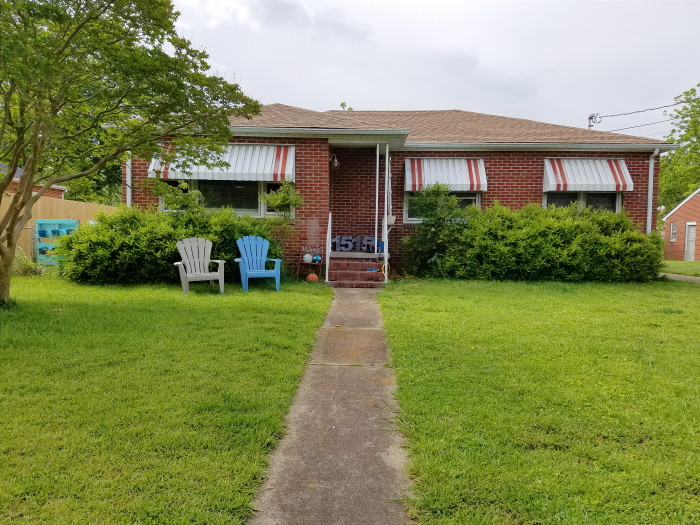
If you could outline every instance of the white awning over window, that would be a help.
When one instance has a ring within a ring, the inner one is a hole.
[[[161,172],[162,179],[212,180],[255,181],[281,182],[286,180],[295,181],[295,147],[286,145],[233,144],[229,144],[223,154],[223,159],[231,165],[227,168],[210,168],[203,166],[192,166],[190,175],[183,173],[178,167],[176,162],[163,166],[160,159],[154,158],[149,168],[149,177],[155,177],[157,171]]]
[[[545,163],[544,192],[570,192],[587,191],[612,192],[633,191],[633,183],[624,159],[560,158],[546,158]]]
[[[457,191],[474,192],[487,191],[486,171],[483,159],[449,158],[408,158],[405,162],[406,170],[405,191],[417,191],[435,184],[442,184],[449,187],[451,191]]]

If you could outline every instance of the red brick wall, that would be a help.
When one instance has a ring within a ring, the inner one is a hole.
[[[42,195],[49,197],[62,199],[64,195],[65,190],[57,188],[50,188]],[[10,194],[16,193],[17,186],[19,185],[15,182],[11,182],[8,187],[6,191]],[[34,186],[33,193],[39,191],[41,187],[39,186]]]
[[[329,169],[329,147],[326,139],[243,138],[230,141],[236,143],[285,144],[295,145],[295,166],[296,188],[304,197],[304,204],[296,210],[294,222],[295,235],[288,241],[285,259],[291,270],[296,270],[296,259],[303,245],[309,245],[325,247],[326,232],[329,208],[329,185],[328,181]],[[148,177],[148,161],[141,159],[132,159],[132,201],[134,205],[142,208],[157,205],[157,199],[143,187],[143,183]],[[122,165],[122,180],[126,179],[126,167]],[[126,202],[126,192],[123,188],[122,195],[123,202]]]
[[[288,264],[295,267],[297,254],[303,245],[325,246],[328,212],[333,211],[333,235],[374,235],[376,148],[330,148],[326,139],[296,139],[248,138],[232,140],[239,143],[294,144],[296,148],[296,186],[305,198],[305,204],[297,210],[294,224],[297,234],[289,242],[287,249]],[[548,157],[581,157],[624,158],[636,189],[623,195],[623,205],[640,229],[645,230],[649,153],[618,154],[586,152],[565,153],[557,152],[409,152],[394,151],[391,155],[393,214],[397,216],[396,224],[390,234],[390,251],[394,267],[400,267],[402,260],[399,240],[415,230],[415,226],[403,224],[405,161],[406,157],[459,157],[484,158],[490,191],[482,193],[482,206],[490,206],[496,201],[506,206],[517,209],[529,203],[541,204],[543,195],[544,159]],[[157,204],[157,200],[140,186],[147,177],[148,162],[135,158],[132,162],[133,203],[141,207]],[[380,183],[380,215],[383,201],[384,160],[381,156]],[[335,153],[341,165],[336,169],[329,169],[328,159],[331,153]],[[656,192],[658,177],[658,160],[655,160],[654,221],[656,220]]]
[[[472,157],[484,158],[487,174],[489,191],[482,193],[482,206],[490,206],[496,201],[511,208],[518,209],[529,203],[542,204],[543,192],[544,159],[548,157],[580,157],[625,158],[636,191],[623,194],[623,206],[641,230],[645,230],[646,220],[649,155],[645,153],[611,154],[584,152],[569,153],[553,152],[402,152],[392,152],[392,200],[393,214],[397,216],[396,224],[390,234],[390,251],[394,266],[399,267],[403,261],[399,240],[415,230],[415,225],[403,224],[405,158],[410,157]],[[333,213],[333,235],[373,235],[375,216],[375,172],[376,154],[374,148],[335,148],[331,151],[337,156],[341,166],[330,171],[330,208]],[[383,213],[384,171],[384,159],[380,157],[380,213]],[[656,202],[659,161],[655,161],[655,180],[654,203]],[[657,218],[654,204],[653,216],[653,224]]]
[[[696,232],[695,255],[694,260],[700,260],[700,239],[698,239],[698,225],[700,225],[700,193],[697,193],[677,210],[665,221],[664,238],[665,243],[664,250],[665,258],[671,260],[684,260],[686,231],[686,222],[696,222]],[[670,237],[671,223],[676,223],[677,233],[675,242],[670,242]]]

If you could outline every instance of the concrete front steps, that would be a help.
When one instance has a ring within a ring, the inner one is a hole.
[[[384,282],[384,275],[382,272],[382,262],[369,259],[345,258],[333,257],[330,259],[329,278],[329,286],[336,288],[379,288],[383,286]]]

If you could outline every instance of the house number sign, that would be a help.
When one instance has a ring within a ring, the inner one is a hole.
[[[336,236],[331,239],[333,247],[333,251],[340,252],[374,252],[375,246],[375,238],[371,236]]]

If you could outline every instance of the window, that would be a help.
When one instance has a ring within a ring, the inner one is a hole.
[[[671,222],[669,228],[670,228],[669,233],[669,241],[672,242],[676,242],[677,240],[677,223],[673,222]]]
[[[543,203],[545,207],[551,205],[558,207],[564,207],[576,202],[583,207],[591,207],[595,209],[602,209],[615,212],[619,212],[621,208],[622,194],[618,192],[552,192],[544,194]]]
[[[459,206],[463,209],[470,205],[474,205],[480,208],[480,193],[470,192],[451,192],[450,195],[453,195],[457,198]],[[404,209],[404,223],[417,223],[421,222],[421,218],[417,217],[412,202],[412,198],[415,192],[405,192]]]
[[[238,215],[250,215],[256,217],[261,217],[274,214],[274,210],[268,210],[265,204],[260,201],[260,196],[264,193],[269,193],[278,189],[281,184],[276,182],[242,181],[210,180],[187,180],[188,190],[196,190],[201,192],[203,197],[203,205],[207,208],[232,208]],[[176,186],[180,181],[169,179],[164,182]]]

